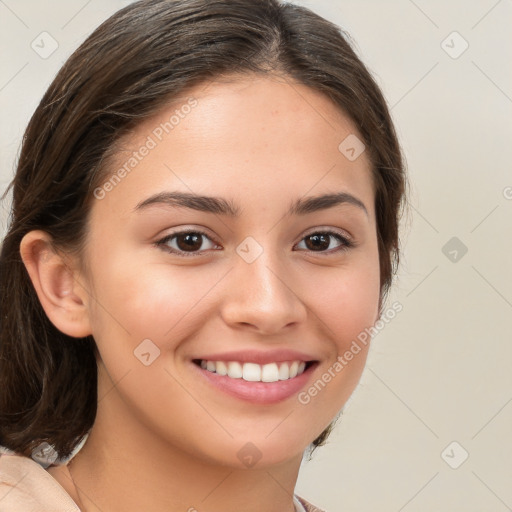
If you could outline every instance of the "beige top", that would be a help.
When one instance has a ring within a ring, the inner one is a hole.
[[[0,454],[0,512],[80,512],[80,508],[52,475],[41,465],[29,457],[12,454]],[[323,512],[299,496],[295,496],[295,506],[297,512]]]

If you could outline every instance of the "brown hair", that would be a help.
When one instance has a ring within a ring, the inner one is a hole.
[[[101,184],[108,170],[105,164],[121,137],[193,85],[233,73],[279,73],[325,94],[352,119],[364,140],[372,164],[381,282],[381,309],[400,258],[398,231],[405,193],[406,179],[400,148],[386,103],[375,81],[347,42],[347,36],[335,25],[303,7],[274,0],[142,0],[119,11],[97,28],[66,62],[43,97],[26,128],[15,176],[3,197],[13,188],[13,203],[7,234],[1,246],[0,262],[0,445],[27,456],[44,440],[54,446],[60,457],[65,459],[94,423],[97,404],[96,346],[92,336],[76,339],[63,334],[50,322],[43,309],[20,256],[20,241],[27,232],[41,228],[51,236],[55,248],[81,254],[87,235],[87,222],[95,187]],[[332,424],[312,443],[313,449],[325,442]]]

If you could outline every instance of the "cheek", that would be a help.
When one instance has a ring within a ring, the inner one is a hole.
[[[323,276],[317,273],[315,281],[316,286],[308,285],[310,290],[310,306],[318,319],[318,324],[328,356],[326,361],[319,370],[316,380],[298,395],[298,403],[315,416],[320,427],[314,432],[317,436],[326,427],[352,394],[360,378],[365,366],[370,340],[367,329],[374,324],[378,317],[379,287],[379,270],[378,257],[374,256],[360,261],[358,265],[348,265],[337,272],[330,270]]]
[[[145,339],[151,339],[163,350],[172,348],[173,342],[187,335],[189,331],[199,324],[195,318],[208,302],[208,293],[222,278],[225,273],[222,269],[212,268],[204,271],[198,267],[174,266],[164,264],[144,263],[141,259],[116,257],[112,252],[110,257],[103,259],[102,264],[97,264],[94,270],[95,282],[95,296],[91,302],[93,333],[101,350],[108,340],[108,348],[116,346],[120,350],[127,350],[131,352]]]
[[[378,317],[378,308],[380,289],[379,267],[378,256],[369,256],[354,264],[348,264],[336,270],[330,268],[324,273],[317,273],[313,283],[307,284],[310,303],[324,326],[326,336],[334,340],[339,352],[345,351],[347,346],[363,331],[374,323]]]

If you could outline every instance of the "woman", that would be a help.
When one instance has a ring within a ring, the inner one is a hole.
[[[303,454],[324,444],[336,416],[356,386],[365,364],[368,343],[351,352],[355,339],[379,319],[398,259],[398,224],[404,199],[405,177],[399,144],[382,94],[337,27],[307,9],[270,0],[152,0],[133,3],[104,22],[67,61],[45,95],[28,125],[14,181],[12,218],[0,257],[1,308],[0,359],[0,443],[11,452],[0,458],[0,510],[257,512],[319,510],[293,492]]]

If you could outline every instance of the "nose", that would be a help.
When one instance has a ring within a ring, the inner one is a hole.
[[[277,258],[268,256],[265,252],[250,264],[239,257],[235,262],[235,268],[230,273],[230,278],[221,310],[221,314],[225,322],[233,328],[246,328],[262,334],[276,334],[284,329],[302,323],[307,315],[307,310],[290,270],[285,270],[286,262],[279,262]]]

